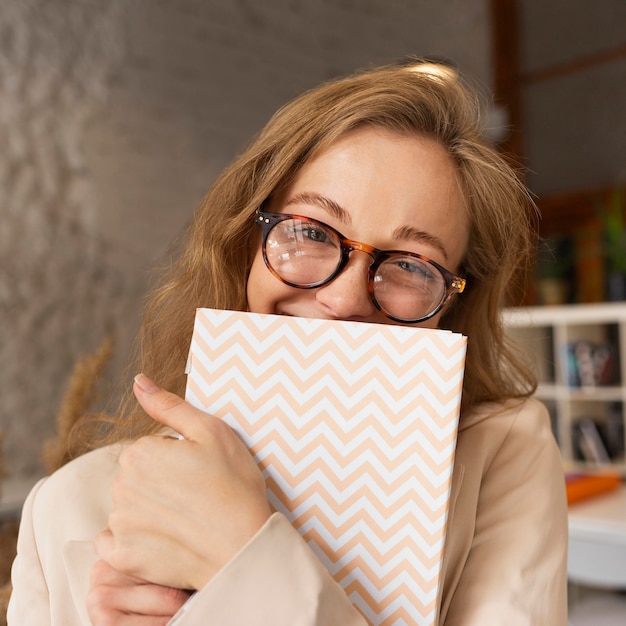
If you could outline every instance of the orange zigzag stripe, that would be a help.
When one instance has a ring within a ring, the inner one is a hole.
[[[219,353],[226,353],[232,346],[240,343],[247,346],[254,351],[250,358],[257,359],[261,353],[285,348],[298,356],[298,360],[305,368],[320,354],[331,353],[343,360],[348,352],[360,362],[366,362],[370,352],[380,354],[381,349],[397,362],[409,361],[427,345],[429,351],[437,351],[446,357],[452,356],[455,360],[459,358],[458,354],[459,348],[464,346],[466,339],[458,335],[442,334],[437,332],[417,333],[412,337],[401,338],[397,336],[397,329],[377,329],[377,335],[351,337],[345,333],[324,329],[324,333],[313,336],[304,336],[298,328],[286,328],[283,320],[270,332],[249,326],[242,330],[240,324],[224,329],[212,328],[209,323],[204,323],[200,320],[195,327],[197,331],[194,338],[198,339],[200,346],[209,346],[208,352],[212,351],[214,345]]]
[[[310,412],[315,414],[307,418],[306,429],[319,423],[339,423],[343,425],[343,430],[351,428],[351,423],[355,423],[354,415],[367,410],[371,413],[377,408],[381,413],[386,409],[387,402],[373,389],[354,406],[346,408],[341,399],[334,396],[331,391],[324,397],[324,401],[331,404],[333,412],[330,420],[324,417],[330,409],[319,409],[320,397],[305,400],[293,398],[294,390],[278,384],[258,398],[249,398],[247,390],[234,378],[228,385],[228,393],[239,398],[241,403],[248,407],[255,420],[254,425],[257,430],[277,416],[282,417],[286,428],[293,423],[293,433],[297,430],[300,417]],[[431,403],[422,395],[418,394],[412,401],[406,403],[402,409],[403,423],[418,424],[422,423],[420,416],[426,414],[442,431],[450,430],[450,423],[455,423],[458,406],[456,402],[449,412],[440,416],[433,413]],[[188,387],[206,410],[223,415],[229,412],[237,416],[242,409],[231,402],[223,402],[224,392],[216,389],[207,395],[198,376],[207,376],[212,379],[211,375],[200,368],[188,378]],[[294,407],[293,414],[287,415],[278,403],[280,397],[285,403]],[[459,398],[459,389],[448,398],[442,394],[438,397],[445,403],[451,403],[452,398]],[[393,420],[383,414],[382,418],[393,424]],[[265,414],[255,415],[259,410],[261,406]],[[384,427],[380,427],[380,433],[386,435]],[[343,415],[344,411],[349,411],[350,415]],[[424,423],[422,427],[427,430],[428,426]],[[393,425],[398,426],[399,420]],[[393,434],[386,436],[393,438]]]
[[[406,371],[406,364],[422,356],[431,356],[433,352],[438,352],[434,360],[442,359],[456,363],[462,359],[459,354],[459,340],[449,344],[439,340],[436,335],[428,339],[428,351],[423,351],[424,342],[413,343],[408,349],[406,341],[399,345],[395,355],[389,341],[381,341],[376,337],[359,340],[358,345],[347,345],[342,334],[333,334],[304,342],[293,343],[298,337],[281,336],[277,334],[268,342],[265,336],[261,337],[254,333],[233,333],[227,337],[221,334],[207,340],[200,331],[194,334],[194,345],[207,355],[213,354],[216,350],[221,355],[225,355],[242,345],[246,347],[246,352],[255,351],[249,354],[250,361],[262,366],[269,352],[273,355],[282,350],[291,355],[304,371],[316,365],[319,359],[342,362],[347,369],[359,368],[369,363],[372,358],[380,358],[381,349],[389,356],[390,364],[398,370],[401,375]],[[328,360],[330,354],[333,358]]]
[[[372,561],[382,565],[393,559],[403,550],[408,550],[427,569],[435,568],[440,562],[440,553],[433,557],[422,551],[417,544],[406,537],[395,547],[380,553],[366,536],[360,533],[344,543],[338,548],[331,546],[316,528],[311,528],[302,534],[307,542],[313,542],[322,550],[329,561],[334,564],[343,559],[347,559],[351,550],[359,548],[370,556]],[[342,579],[358,566],[365,572],[368,579],[379,589],[391,583],[400,573],[409,572],[419,583],[420,588],[428,590],[431,584],[436,586],[436,580],[425,581],[422,576],[406,558],[402,558],[396,566],[386,574],[381,577],[382,566],[379,571],[373,571],[360,554],[352,557],[335,575],[336,580]]]
[[[445,490],[444,485],[450,471],[449,467],[453,452],[449,451],[447,457],[439,462],[432,459],[427,455],[421,454],[419,447],[404,451],[395,458],[390,460],[383,456],[381,450],[372,450],[372,445],[365,442],[348,455],[343,456],[345,452],[332,448],[325,438],[320,439],[318,446],[312,445],[302,452],[289,450],[286,442],[275,435],[268,435],[269,440],[251,446],[251,452],[256,455],[259,466],[263,469],[273,465],[290,484],[298,484],[309,478],[313,473],[322,472],[328,477],[332,478],[339,490],[344,490],[355,478],[368,472],[373,475],[381,475],[378,485],[381,490],[387,494],[395,492],[406,480],[409,476],[419,476],[427,481],[435,498]],[[326,459],[332,456],[332,464]],[[376,465],[374,459],[378,461]]]
[[[360,476],[368,475],[369,484],[375,484],[379,492],[390,498],[397,494],[401,493],[408,480],[413,478],[417,481],[426,481],[424,488],[434,501],[447,494],[449,486],[449,474],[440,485],[433,485],[426,480],[425,476],[416,470],[413,474],[405,472],[388,484],[384,482],[384,477],[380,476],[378,470],[368,463],[359,468],[357,472],[353,472],[342,479],[334,473],[321,461],[308,466],[306,470],[296,475],[291,474],[276,455],[270,454],[257,464],[263,472],[270,467],[293,489],[297,489],[302,493],[298,499],[300,502],[314,494],[324,492],[324,496],[331,497],[326,491],[322,482],[317,478],[313,478],[313,484],[306,491],[302,491],[301,486],[314,474],[321,475],[332,483],[337,492],[343,493],[349,489]],[[373,498],[379,499],[370,489],[366,492],[361,488],[359,496],[353,495],[342,501],[341,506],[347,506],[367,493],[371,493]],[[400,499],[394,499],[394,504],[405,499],[420,496],[411,489],[407,489],[405,496],[395,496]],[[270,486],[272,479],[270,475],[265,482]]]
[[[257,403],[279,394],[293,399],[296,405],[311,403],[311,398],[305,400],[306,396],[311,394],[311,389],[317,387],[315,396],[322,390],[331,397],[336,397],[339,404],[344,404],[344,398],[351,402],[353,398],[360,397],[364,388],[376,397],[406,398],[412,394],[422,396],[427,394],[419,391],[420,385],[441,403],[445,404],[455,399],[460,392],[462,381],[459,371],[443,378],[445,387],[440,386],[439,379],[426,372],[417,372],[413,378],[408,378],[399,386],[376,369],[361,373],[359,382],[345,380],[343,372],[330,369],[304,380],[285,377],[285,371],[291,366],[285,361],[281,361],[270,371],[260,376],[251,372],[234,358],[221,369],[206,368],[200,359],[192,357],[192,366],[205,380],[219,381],[222,388],[237,385],[237,389],[244,389],[245,397],[250,393],[239,381],[258,381],[255,393],[259,392],[258,385],[263,384],[266,388],[271,380],[273,383],[262,396],[258,396]],[[358,400],[362,403],[370,396],[367,394]]]
[[[301,367],[292,377],[294,383],[302,382],[300,376],[304,377],[303,382],[307,383],[324,375],[319,365],[320,359],[325,363],[325,369],[335,369],[340,373],[344,370],[352,374],[363,369],[369,372],[378,370],[379,351],[373,351],[356,360],[346,357],[345,349],[334,342],[324,346],[309,355],[303,354],[290,344],[273,344],[271,352],[272,356],[282,350],[288,354],[280,355],[272,366],[268,366],[268,352],[262,349],[258,354],[249,354],[250,350],[245,351],[240,345],[246,345],[246,337],[235,337],[226,345],[220,347],[219,357],[222,362],[218,367],[216,363],[217,357],[211,357],[216,352],[198,335],[194,340],[192,354],[200,352],[204,354],[206,360],[211,362],[217,372],[234,366],[245,372],[251,371],[254,375],[251,379],[255,378],[257,372],[263,372],[263,377],[270,377],[282,368],[280,364],[289,362],[288,355]],[[463,360],[458,358],[458,349],[454,347],[437,356],[427,353],[420,356],[417,361],[423,364],[420,373],[445,380],[459,374],[463,367]],[[398,381],[406,378],[408,364],[396,361],[391,354],[384,365],[386,371],[391,373],[392,377]],[[223,361],[223,354],[232,354],[228,361]],[[409,359],[408,363],[413,363],[412,367],[416,367],[415,359]]]
[[[312,436],[324,438],[333,448],[340,446],[347,450],[354,445],[354,440],[364,436],[371,442],[382,440],[389,451],[387,454],[393,454],[394,449],[407,447],[407,438],[411,439],[415,448],[428,456],[440,456],[456,441],[457,417],[452,417],[447,427],[434,434],[431,430],[431,420],[423,417],[422,401],[417,402],[399,422],[394,423],[386,416],[363,410],[359,419],[343,420],[338,411],[321,407],[313,414],[307,415],[304,421],[297,413],[298,408],[294,408],[294,413],[286,413],[282,403],[267,404],[261,408],[250,406],[250,412],[243,415],[242,405],[220,398],[209,399],[200,408],[218,417],[234,419],[249,436],[256,439],[263,432],[276,429],[280,438],[293,441],[294,446],[303,445],[304,441]],[[271,441],[274,437],[258,439],[255,445],[262,445],[261,441]],[[195,395],[195,389],[190,384],[190,391]]]
[[[296,403],[292,395],[294,391],[277,385],[258,398],[252,398],[247,395],[248,391],[236,380],[227,381],[228,395],[219,390],[213,390],[211,394],[206,394],[193,375],[189,382],[189,389],[197,397],[203,408],[207,411],[224,415],[228,412],[238,416],[242,403],[249,411],[250,417],[245,420],[260,426],[277,416],[285,418],[285,425],[293,424],[295,428],[305,423],[307,428],[318,423],[331,423],[345,431],[358,426],[368,414],[386,424],[381,426],[380,431],[384,434],[385,425],[393,425],[397,432],[387,436],[398,436],[404,425],[424,423],[423,428],[428,429],[432,423],[437,430],[437,437],[443,436],[456,421],[456,410],[452,408],[441,415],[436,414],[428,398],[420,394],[402,404],[400,417],[390,416],[387,399],[381,396],[375,389],[371,389],[364,397],[352,406],[345,406],[342,398],[333,395],[331,391],[324,395],[322,406],[319,398],[311,398],[305,401],[300,397]],[[450,399],[441,396],[437,398],[452,407],[458,405]],[[286,414],[282,407],[285,403],[290,406],[290,413]],[[239,400],[238,404],[228,400],[234,394]],[[455,401],[460,395],[458,391],[452,395]],[[429,417],[427,422],[423,416]],[[331,419],[325,418],[327,414]]]
[[[235,328],[233,335],[242,334],[240,327],[244,326],[249,334],[257,337],[262,344],[270,335],[272,341],[286,334],[292,335],[284,340],[297,347],[297,341],[301,341],[303,346],[307,346],[314,342],[336,343],[338,337],[354,352],[361,351],[364,341],[370,340],[368,328],[354,323],[338,323],[335,329],[329,329],[329,325],[321,320],[291,319],[279,316],[272,320],[264,319],[258,325],[252,317],[235,314],[223,316],[218,320],[214,311],[198,310],[196,318],[196,325],[202,328],[205,334],[217,341],[222,341],[226,331]],[[385,346],[386,351],[390,347],[401,354],[406,352],[407,342],[421,342],[426,341],[440,345],[444,348],[464,342],[464,338],[444,331],[435,331],[418,328],[380,327],[374,339]],[[324,335],[320,334],[320,326],[324,326]],[[245,336],[244,341],[248,343],[249,339]],[[258,314],[255,319],[261,319]],[[240,320],[234,320],[238,316]]]
[[[393,539],[402,527],[410,524],[426,543],[431,546],[439,541],[444,534],[445,510],[441,511],[439,515],[432,518],[429,514],[425,515],[431,523],[431,528],[426,528],[413,512],[409,511],[398,520],[393,526],[386,530],[380,528],[377,521],[364,509],[360,510],[356,521],[353,516],[338,527],[335,521],[328,518],[327,514],[316,504],[314,504],[298,515],[292,522],[293,527],[299,528],[303,526],[314,517],[336,541],[355,526],[355,521],[366,523],[370,528],[375,529],[381,542],[388,542]],[[296,507],[291,507],[277,496],[287,511],[293,512]],[[277,495],[275,491],[271,488],[272,494]],[[433,533],[432,527],[437,528]],[[405,502],[399,506],[405,506]],[[338,513],[344,512],[341,509]]]
[[[238,414],[238,407],[228,404],[218,410],[212,412],[219,417],[227,417],[232,426],[236,424],[247,435],[250,446],[255,453],[263,451],[266,447],[274,442],[280,442],[284,454],[295,462],[305,459],[312,453],[316,454],[320,448],[328,451],[333,457],[338,466],[345,467],[358,458],[357,451],[365,452],[374,450],[382,465],[393,468],[407,458],[418,455],[421,460],[426,463],[435,474],[446,468],[454,448],[456,429],[447,434],[441,441],[432,435],[423,422],[416,420],[405,427],[395,436],[384,432],[375,416],[368,417],[345,434],[342,429],[333,423],[330,416],[320,414],[305,426],[294,425],[288,416],[279,411],[272,417],[257,420],[252,426]]]
[[[400,585],[393,594],[388,595],[382,602],[377,602],[359,580],[353,580],[344,589],[349,597],[353,594],[358,594],[366,605],[376,614],[380,614],[400,596],[404,596],[405,600],[405,604],[418,611],[420,615],[424,616],[430,614],[436,610],[436,599],[425,604],[404,584]],[[415,613],[410,614],[404,605],[393,612],[393,621],[391,615],[386,618],[381,624],[392,624],[402,616],[405,620],[406,624],[415,624]]]
[[[448,466],[455,438],[453,432],[441,442],[433,438],[423,425],[416,423],[410,434],[413,442],[409,446],[399,437],[390,440],[378,429],[366,424],[346,434],[329,426],[324,431],[320,424],[310,427],[307,433],[293,426],[284,418],[276,417],[280,422],[280,429],[269,433],[258,440],[259,429],[253,429],[238,419],[237,421],[246,433],[255,439],[251,446],[255,453],[265,450],[267,446],[275,442],[280,443],[283,452],[294,464],[318,452],[320,448],[331,453],[337,465],[343,468],[352,464],[375,446],[380,462],[391,471],[409,459],[418,457],[427,464],[433,473],[437,474]],[[321,431],[300,448],[301,439],[309,439],[313,430]],[[362,435],[366,435],[358,445],[350,445],[351,441]],[[376,441],[377,436],[384,440],[387,450]],[[322,417],[319,421],[324,425],[328,424]],[[403,432],[403,439],[408,435]],[[441,460],[435,458],[444,456]],[[234,410],[226,412],[232,414]],[[327,431],[332,433],[333,439]]]

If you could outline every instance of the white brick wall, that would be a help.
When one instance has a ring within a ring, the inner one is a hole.
[[[37,455],[43,440],[53,432],[55,413],[73,363],[81,354],[95,350],[103,335],[112,333],[117,343],[117,357],[110,374],[119,371],[135,328],[149,269],[166,253],[168,242],[181,231],[213,177],[256,133],[276,108],[301,91],[331,77],[371,63],[387,62],[411,53],[445,55],[482,82],[490,81],[487,0],[108,0],[0,0],[0,430],[5,433],[5,453],[14,478],[41,472]]]

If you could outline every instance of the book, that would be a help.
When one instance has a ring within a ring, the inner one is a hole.
[[[617,489],[622,483],[620,476],[613,472],[601,472],[592,474],[566,474],[566,490],[568,505]]]
[[[604,464],[610,462],[610,457],[597,425],[593,419],[585,418],[575,422],[573,426],[573,438],[575,447],[579,452],[583,460],[596,464]]]
[[[588,387],[617,385],[619,381],[619,371],[617,349],[613,343],[595,343],[585,340],[566,343],[566,357],[565,370],[567,374],[567,384],[572,387]]]
[[[433,626],[437,621],[437,604],[465,360],[466,337],[447,331],[393,325],[311,319],[199,308],[196,317],[189,357],[186,399],[194,405],[227,421],[244,440],[264,474],[269,504],[287,517],[372,626],[399,624]]]

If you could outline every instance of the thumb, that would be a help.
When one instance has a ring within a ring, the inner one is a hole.
[[[212,417],[194,407],[180,397],[161,388],[153,380],[141,373],[134,378],[133,390],[140,404],[153,419],[172,429],[186,439],[197,441],[204,429],[205,422]]]
[[[108,563],[110,562],[114,545],[114,538],[111,531],[107,528],[99,533],[94,540],[94,549],[99,558]]]

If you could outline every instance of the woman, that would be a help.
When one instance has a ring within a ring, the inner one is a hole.
[[[137,377],[105,445],[78,458],[35,487],[26,503],[13,575],[14,592],[9,611],[9,624],[164,624],[176,613],[175,623],[185,626],[204,624],[321,624],[362,625],[366,622],[285,518],[269,509],[261,475],[241,442],[225,424],[183,402],[185,363],[197,306],[365,322],[414,324],[455,330],[468,336],[466,371],[443,565],[439,624],[561,625],[566,623],[566,507],[560,462],[545,409],[531,398],[535,378],[505,339],[499,315],[533,252],[532,204],[513,170],[481,138],[477,102],[449,70],[418,63],[412,66],[375,69],[319,87],[281,109],[243,155],[216,181],[196,215],[184,251],[148,304],[141,333]],[[289,266],[282,262],[284,241],[297,232],[309,241],[328,244],[323,259],[306,256]],[[400,290],[390,290],[389,266],[407,276]],[[273,229],[262,243],[257,211],[266,213]],[[162,436],[164,427],[183,434],[184,440]]]

